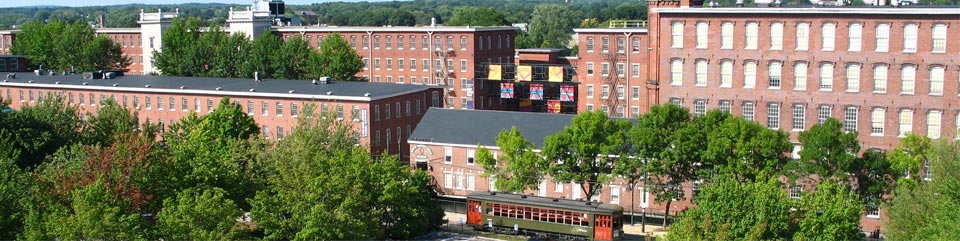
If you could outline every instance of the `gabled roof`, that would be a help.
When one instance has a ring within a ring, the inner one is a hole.
[[[407,141],[413,144],[423,144],[428,143],[454,145],[474,146],[479,145],[491,147],[496,147],[495,139],[501,130],[510,130],[513,126],[517,127],[521,134],[538,148],[542,147],[546,137],[560,131],[570,124],[575,115],[501,111],[477,110],[465,110],[434,108],[429,108]]]
[[[17,73],[16,78],[6,80],[7,73],[0,73],[0,86],[8,86],[84,90],[96,90],[153,93],[191,94],[230,96],[244,96],[328,100],[369,101],[424,91],[438,86],[361,82],[350,82],[334,81],[329,84],[314,84],[309,80],[287,80],[265,79],[261,82],[256,82],[251,79],[227,78],[187,77],[159,76],[143,76],[139,75],[119,76],[109,79],[84,79],[81,74],[59,75],[35,75],[31,73]]]

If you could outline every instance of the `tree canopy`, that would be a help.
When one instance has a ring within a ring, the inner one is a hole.
[[[47,23],[32,21],[23,25],[22,32],[18,33],[11,50],[13,54],[25,55],[30,61],[33,68],[43,67],[44,69],[76,71],[80,72],[102,70],[117,70],[126,71],[132,60],[122,55],[120,44],[115,43],[105,36],[95,36],[93,28],[86,24],[78,21],[70,23],[55,21]]]

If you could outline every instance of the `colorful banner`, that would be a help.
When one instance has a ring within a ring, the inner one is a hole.
[[[557,100],[549,100],[547,104],[547,112],[550,113],[561,113],[561,102]]]
[[[542,100],[543,98],[543,84],[531,84],[529,88],[530,88],[530,99],[533,100]]]
[[[501,83],[501,98],[505,99],[509,99],[514,98],[514,84],[512,83]]]
[[[532,110],[532,101],[527,99],[520,99],[519,102],[519,110],[522,112],[531,112]]]
[[[562,85],[561,88],[560,100],[563,101],[575,101],[575,93],[574,89],[575,89],[573,85]]]
[[[502,68],[502,66],[498,65],[489,65],[488,68],[489,70],[488,75],[488,79],[491,80],[501,80]]]
[[[533,71],[532,70],[532,66],[524,66],[522,65],[517,67],[517,75],[516,77],[517,81],[532,81],[532,75]]]
[[[564,70],[562,66],[550,66],[549,69],[549,77],[548,81],[551,82],[563,82]]]

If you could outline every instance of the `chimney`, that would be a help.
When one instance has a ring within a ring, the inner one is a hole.
[[[432,27],[435,27],[436,25],[436,18],[434,17],[431,18],[431,22],[430,26]]]
[[[260,82],[262,81],[260,75],[258,71],[254,73],[254,81],[256,82]]]
[[[99,27],[97,28],[105,28],[104,13],[100,12],[98,17],[99,21]]]

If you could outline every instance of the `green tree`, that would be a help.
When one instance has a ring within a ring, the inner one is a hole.
[[[860,227],[860,218],[863,211],[862,202],[854,191],[842,184],[835,183],[831,181],[824,181],[819,184],[815,192],[805,193],[801,200],[800,211],[799,228],[793,236],[793,240],[858,240],[863,238]]]
[[[577,26],[578,21],[573,12],[564,5],[554,4],[543,4],[537,6],[533,12],[530,22],[529,38],[531,42],[539,47],[552,48],[565,48],[572,38],[573,28]]]
[[[814,175],[824,179],[847,180],[847,174],[851,173],[857,158],[856,154],[860,151],[860,147],[857,137],[857,132],[853,131],[847,132],[843,130],[843,126],[841,122],[835,119],[830,118],[823,123],[811,127],[808,131],[804,131],[800,133],[798,138],[802,145],[802,149],[799,153],[801,159],[797,162],[798,174],[802,177],[807,177]]]
[[[11,240],[17,239],[17,235],[23,230],[23,224],[26,211],[20,203],[22,196],[29,194],[24,190],[29,189],[28,184],[28,173],[17,167],[16,163],[19,153],[13,144],[16,141],[11,134],[4,130],[0,130],[0,202],[5,204],[0,206],[0,239]]]
[[[306,77],[307,71],[311,60],[310,56],[316,54],[307,44],[303,39],[301,35],[297,34],[286,39],[279,51],[274,51],[270,58],[272,67],[274,67],[273,78],[282,79],[302,79]]]
[[[156,228],[160,236],[165,239],[180,240],[235,240],[244,237],[238,229],[239,222],[235,220],[243,214],[233,201],[225,198],[225,190],[217,188],[190,188],[182,191],[174,198],[169,198],[163,201],[164,208],[157,216]]]
[[[437,227],[441,222],[443,214],[438,205],[431,198],[432,192],[426,187],[429,177],[421,171],[412,171],[393,157],[375,159],[363,149],[354,146],[353,124],[338,120],[332,116],[321,117],[314,114],[298,119],[298,128],[291,135],[279,142],[277,147],[266,154],[270,173],[266,178],[269,183],[268,188],[258,193],[253,200],[252,218],[267,240],[288,239],[310,240],[323,239],[377,239],[387,237],[398,239],[409,239],[423,234]],[[309,113],[313,113],[313,108],[308,108]]]
[[[482,147],[478,147],[476,155],[476,161],[484,167],[484,172],[481,176],[492,178],[496,180],[496,189],[511,192],[522,193],[527,190],[537,189],[539,184],[543,179],[549,168],[540,156],[533,152],[535,146],[525,139],[515,126],[509,132],[506,130],[501,130],[496,139],[497,146],[502,154],[497,160],[487,148]]]
[[[506,17],[503,13],[490,8],[471,7],[467,6],[468,7],[459,7],[454,10],[452,18],[444,24],[448,26],[502,26],[509,25],[509,23],[506,19]]]
[[[400,9],[398,9],[393,11],[388,20],[388,25],[395,26],[416,26],[416,19],[414,15],[407,11]]]
[[[363,64],[360,57],[352,46],[338,33],[329,34],[322,42],[320,52],[312,62],[319,65],[319,71],[310,71],[319,75],[306,77],[317,78],[325,76],[329,76],[338,81],[355,81],[359,80],[355,75],[362,70]]]
[[[127,133],[136,133],[139,125],[136,112],[132,113],[130,109],[119,105],[112,99],[107,99],[101,102],[96,114],[91,116],[87,121],[87,129],[84,133],[84,142],[87,144],[94,144],[109,145],[113,143],[115,138],[120,134]]]
[[[203,46],[200,41],[200,22],[195,18],[189,18],[188,20],[174,19],[171,25],[164,34],[161,41],[163,47],[162,51],[154,51],[153,56],[154,65],[160,70],[163,75],[176,76],[200,76],[205,66],[206,60],[210,57],[204,49],[208,46]]]
[[[584,112],[574,117],[570,126],[565,127],[562,131],[546,137],[542,151],[543,158],[547,159],[550,166],[549,173],[556,182],[574,182],[580,185],[588,200],[602,190],[603,184],[611,180],[614,158],[610,154],[620,152],[624,145],[625,139],[625,133],[629,125],[627,121],[618,121],[612,120],[603,112],[597,111],[593,112]]]
[[[281,48],[282,44],[278,37],[270,34],[265,34],[256,38],[251,45],[249,56],[244,61],[240,72],[242,77],[251,78],[256,74],[265,79],[272,75],[275,69],[271,60],[271,56],[278,50]]]
[[[795,206],[795,202],[789,198],[776,178],[761,178],[760,180],[743,182],[732,176],[724,176],[703,188],[694,201],[697,206],[683,213],[677,222],[671,226],[667,238],[673,240],[781,240],[790,238],[795,226],[791,209]]]
[[[887,213],[888,217],[886,237],[892,240],[955,240],[960,239],[960,213],[955,210],[960,209],[960,163],[957,158],[960,154],[960,143],[941,141],[931,145],[926,157],[930,163],[932,177],[927,181],[921,181],[915,186],[898,186]]]
[[[716,173],[730,174],[742,181],[754,181],[779,176],[781,170],[787,165],[790,160],[786,155],[792,148],[788,135],[782,131],[769,129],[757,123],[737,117],[738,118],[728,118],[720,124],[719,128],[709,132],[707,140],[707,147],[704,153],[704,163],[713,166]]]
[[[13,135],[14,147],[20,154],[16,162],[19,167],[27,169],[41,164],[46,156],[53,153],[62,147],[70,145],[80,140],[82,126],[77,109],[67,104],[63,96],[48,92],[45,98],[39,104],[22,107],[20,111],[10,112],[0,112],[0,130],[4,130]]]
[[[77,70],[83,71],[112,70],[128,71],[128,66],[133,62],[130,58],[122,54],[122,48],[120,44],[114,42],[105,36],[99,36],[92,39],[90,43],[82,47],[82,60],[72,63],[77,65]]]
[[[683,200],[684,196],[680,186],[696,177],[697,171],[695,164],[699,158],[699,153],[704,140],[695,138],[703,134],[698,126],[691,123],[689,110],[673,104],[669,104],[661,106],[652,106],[649,112],[638,118],[636,125],[631,128],[628,134],[629,146],[635,153],[636,159],[645,161],[641,166],[640,173],[645,173],[644,187],[647,191],[656,196],[655,203],[666,203],[666,212],[669,216],[670,204],[675,200]],[[663,224],[666,225],[666,217]]]
[[[892,168],[897,172],[906,174],[905,178],[898,180],[898,186],[911,187],[918,186],[914,177],[922,177],[921,168],[924,163],[928,161],[930,154],[932,143],[928,137],[910,133],[904,138],[900,140],[900,144],[889,154],[888,158]]]
[[[101,180],[71,192],[69,206],[70,214],[64,216],[60,213],[52,213],[49,224],[52,237],[65,240],[96,239],[100,240],[111,239],[144,239],[148,237],[143,222],[139,214],[125,212],[122,207],[126,204],[112,198],[115,194],[111,193],[111,189]]]

